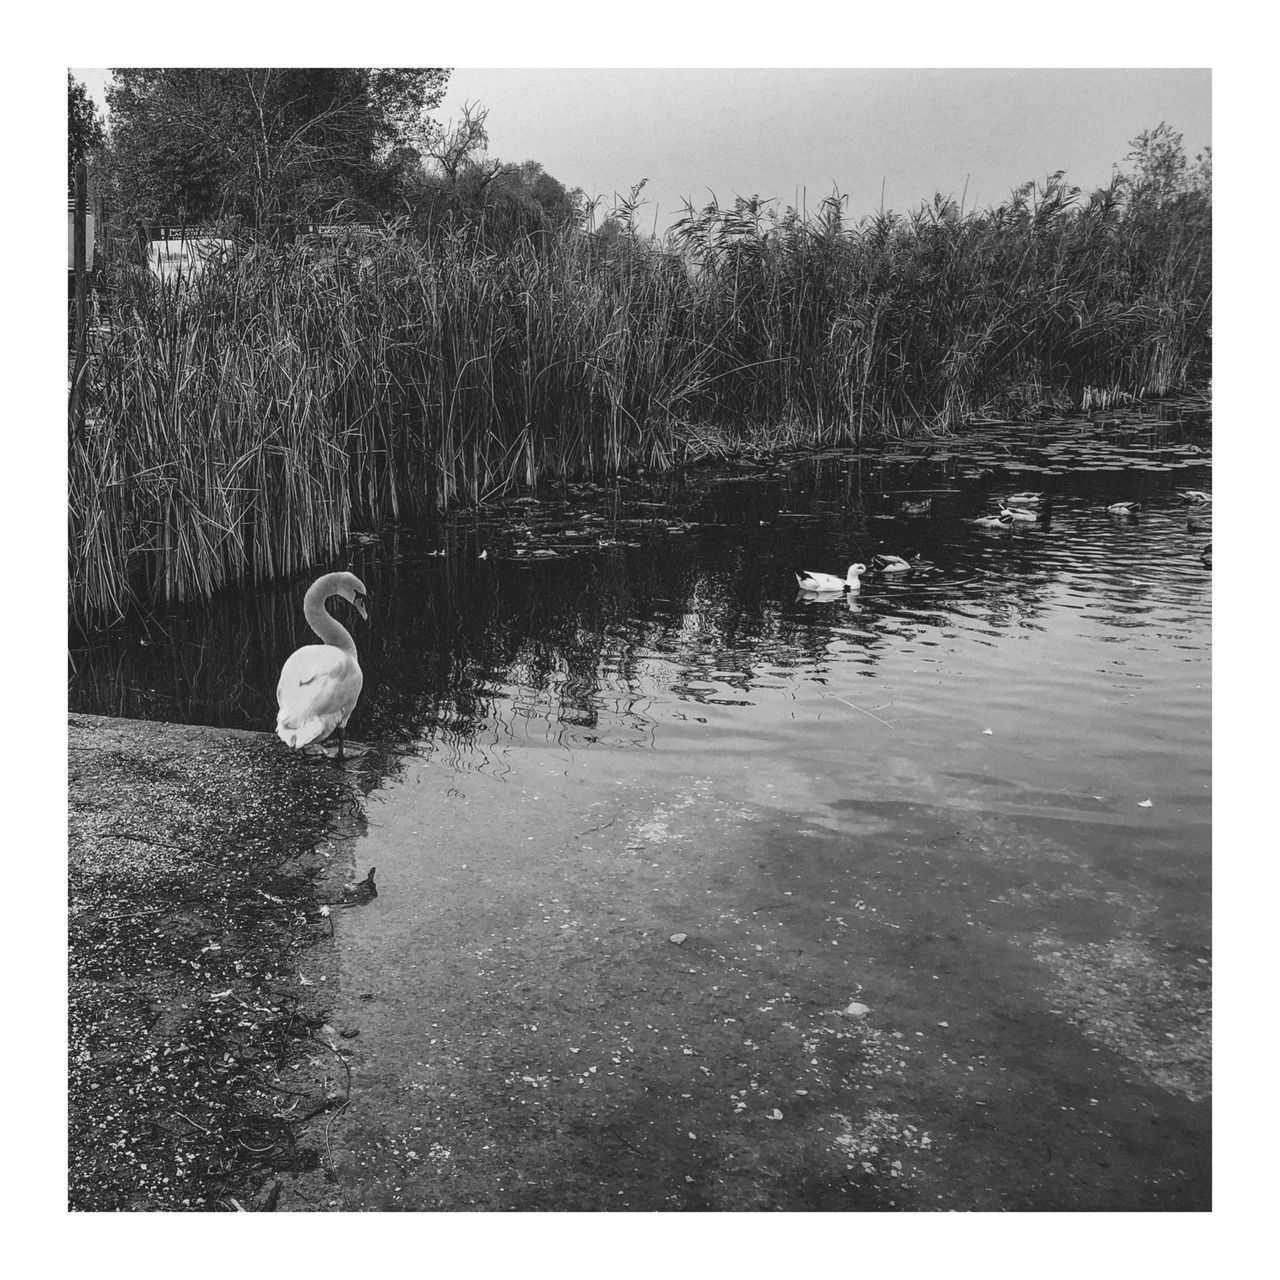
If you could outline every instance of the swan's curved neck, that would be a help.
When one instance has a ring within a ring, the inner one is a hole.
[[[304,599],[304,616],[311,628],[323,642],[355,656],[356,648],[350,633],[327,611],[326,602],[329,594],[322,579],[309,589]]]

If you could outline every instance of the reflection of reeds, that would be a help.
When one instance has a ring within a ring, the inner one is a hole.
[[[276,578],[333,556],[352,527],[378,527],[459,502],[477,502],[541,479],[656,467],[754,444],[837,444],[915,424],[950,425],[987,404],[1008,410],[1049,392],[1096,403],[1184,384],[1207,372],[1208,292],[1207,226],[1145,232],[1105,193],[1081,209],[1058,178],[988,213],[964,215],[943,201],[906,218],[884,215],[847,228],[834,201],[813,219],[767,219],[752,202],[688,213],[664,251],[624,236],[610,246],[576,231],[495,246],[463,229],[421,243],[393,230],[347,242],[252,249],[185,282],[122,278],[112,294],[110,336],[92,361],[68,457],[72,617],[83,624],[124,614],[135,601],[204,598],[228,583]]]

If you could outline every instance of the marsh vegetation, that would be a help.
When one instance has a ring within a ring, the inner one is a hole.
[[[946,431],[980,415],[1034,417],[1049,405],[1095,410],[1207,381],[1210,337],[1210,201],[1208,160],[1188,166],[1177,135],[1163,128],[1136,140],[1136,172],[1087,197],[1056,174],[981,212],[940,197],[908,216],[885,212],[853,222],[838,195],[807,216],[756,198],[692,209],[658,242],[637,231],[638,191],[599,227],[496,216],[409,218],[292,240],[236,233],[237,250],[199,272],[158,280],[120,253],[108,264],[100,340],[84,373],[69,431],[70,612],[79,625],[107,622],[141,602],[204,598],[230,582],[271,579],[332,558],[352,530],[375,530],[554,479],[593,478],[784,446],[856,444],[883,435]]]

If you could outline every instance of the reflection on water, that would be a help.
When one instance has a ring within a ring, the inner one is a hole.
[[[512,753],[531,745],[632,750],[638,772],[653,751],[721,754],[793,757],[814,775],[882,797],[929,779],[936,799],[967,802],[973,792],[1014,809],[1105,813],[1122,822],[1135,802],[1155,796],[1168,804],[1162,835],[1186,852],[1203,849],[1208,810],[1210,573],[1202,561],[1211,508],[1186,506],[1178,492],[1212,486],[1205,417],[1155,419],[1150,413],[1111,424],[1067,420],[1027,427],[985,423],[950,441],[857,454],[834,452],[608,487],[585,485],[353,545],[349,565],[371,586],[371,623],[353,625],[366,681],[351,733],[397,752],[442,753],[455,768],[503,774]],[[104,636],[72,641],[71,706],[84,712],[271,729],[276,678],[285,655],[309,638],[300,613],[306,579],[225,593],[208,607],[167,613]],[[920,554],[937,568],[926,577],[864,581],[856,596],[797,597],[793,569],[836,571],[879,553]],[[995,531],[972,523],[1013,490],[1043,491],[1034,519]],[[1141,502],[1136,520],[1117,519],[1105,509],[1118,500]],[[903,783],[886,759],[914,761]]]

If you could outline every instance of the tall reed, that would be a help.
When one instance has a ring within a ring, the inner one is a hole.
[[[1113,187],[1084,203],[1057,176],[979,214],[940,199],[908,216],[878,215],[849,228],[835,197],[810,218],[772,216],[758,200],[689,211],[662,246],[565,230],[496,243],[479,227],[458,227],[422,240],[396,227],[289,246],[254,245],[190,279],[156,280],[135,268],[116,268],[107,336],[84,379],[84,418],[71,423],[69,447],[70,596],[73,621],[84,627],[123,614],[138,601],[198,598],[245,579],[269,579],[334,555],[348,532],[484,499],[550,477],[609,474],[638,464],[657,468],[764,440],[832,444],[904,430],[951,428],[978,411],[1031,409],[1047,393],[1079,406],[1166,390],[1208,377],[1210,300],[1207,222],[1137,220]]]

